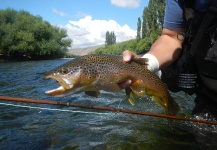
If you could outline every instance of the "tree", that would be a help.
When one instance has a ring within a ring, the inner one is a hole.
[[[108,32],[110,31],[107,31],[105,37],[105,44],[106,46],[115,44],[116,42],[116,37],[114,31]]]
[[[32,16],[29,12],[23,11],[18,11],[11,9],[4,10],[0,10],[0,53],[5,56],[9,56],[10,59],[20,60],[24,59],[24,57],[28,56],[28,58],[35,59],[48,59],[62,57],[66,53],[67,49],[71,44],[72,41],[67,37],[66,31],[58,27],[52,26],[49,22],[45,21],[39,16]]]
[[[147,17],[148,13],[148,7],[145,7],[143,11],[143,15],[142,18],[143,16],[142,29],[142,39],[144,39],[149,33],[148,34],[149,30],[148,21]]]
[[[137,28],[137,37],[136,38],[138,43],[141,39],[141,21],[140,17],[138,17]]]
[[[148,51],[155,40],[160,36],[163,24],[164,17],[165,1],[159,0],[149,0],[149,2],[148,6],[144,8],[142,16],[142,23],[139,17],[137,23],[137,35],[136,39],[132,39],[128,41],[123,42],[109,46],[106,46],[102,48],[97,49],[94,53],[101,53],[118,54],[122,54],[123,50],[128,49],[138,54],[144,53],[144,52]],[[106,33],[106,39],[105,44],[108,45],[110,44],[110,33],[108,30]],[[141,39],[141,40],[138,39],[142,38]],[[142,32],[141,30],[142,27]]]
[[[154,42],[158,37],[161,33],[162,28],[163,24],[164,17],[165,1],[159,0],[149,0],[149,2],[148,7],[145,7],[143,11],[143,15],[142,32],[142,38],[144,38],[148,37],[150,44]]]
[[[113,30],[110,34],[112,35],[110,35],[111,37],[111,44],[116,44],[116,37],[114,31]]]

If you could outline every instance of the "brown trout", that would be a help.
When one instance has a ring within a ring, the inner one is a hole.
[[[135,102],[136,96],[140,96],[143,97],[147,95],[152,97],[153,100],[158,104],[165,110],[167,114],[172,115],[176,115],[179,110],[179,106],[172,98],[169,93],[166,85],[153,73],[146,68],[148,59],[142,58],[134,58],[129,62],[124,62],[121,56],[102,54],[98,54],[94,55],[88,55],[79,57],[72,60],[68,62],[45,74],[45,78],[52,78],[60,83],[60,87],[59,88],[47,91],[46,94],[50,96],[65,96],[78,93],[80,92],[84,92],[88,95],[97,97],[100,93],[98,92],[101,90],[112,92],[120,92],[123,90],[117,84],[131,78],[132,83],[129,87],[125,89],[127,97],[130,103],[134,106]]]

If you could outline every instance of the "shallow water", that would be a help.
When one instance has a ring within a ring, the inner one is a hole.
[[[168,127],[166,119],[120,113],[115,113],[104,111],[67,107],[54,106],[38,104],[29,104],[16,102],[0,101],[0,149],[26,149],[30,150],[41,149],[77,149],[81,150],[92,149],[120,149],[150,149],[154,150],[193,149],[197,149],[205,143],[198,143],[198,137],[192,133],[192,127],[197,126],[195,123],[189,123],[182,121],[175,121],[173,130]],[[79,104],[92,105],[111,107],[158,113],[163,113],[165,112],[149,98],[140,98],[134,107],[130,105],[125,96],[124,92],[120,93],[110,93],[102,91],[99,98],[94,98],[87,96],[83,93],[78,94],[62,98],[48,97],[43,93],[47,90],[52,89],[58,86],[54,80],[46,80],[42,77],[44,73],[68,61],[64,59],[58,60],[23,62],[0,63],[0,95],[18,97],[37,99],[42,99],[67,102],[71,102]],[[180,115],[189,117],[194,104],[193,102],[194,96],[188,96],[181,92],[177,93],[171,93],[174,98],[181,107]],[[203,127],[199,127],[201,132]],[[216,137],[210,138],[214,140]]]

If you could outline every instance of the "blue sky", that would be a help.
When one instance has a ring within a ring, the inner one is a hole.
[[[0,9],[12,8],[18,10],[24,10],[29,12],[33,15],[40,15],[43,19],[48,21],[52,24],[66,29],[68,34],[69,38],[72,38],[73,42],[72,48],[92,46],[104,44],[106,31],[114,31],[117,38],[117,42],[119,42],[135,38],[136,34],[137,24],[137,19],[142,16],[143,8],[148,5],[148,0],[2,0],[0,3]]]

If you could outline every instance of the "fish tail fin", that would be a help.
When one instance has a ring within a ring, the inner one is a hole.
[[[169,100],[168,98],[169,104],[169,113],[168,111],[169,115],[173,115],[174,116],[180,111],[180,107],[179,106],[171,96],[169,94]]]
[[[169,100],[168,114],[171,115],[175,116],[180,110],[180,107],[179,106],[173,98],[169,95],[169,97],[168,102]],[[168,124],[171,129],[173,129],[173,119],[168,119]]]

